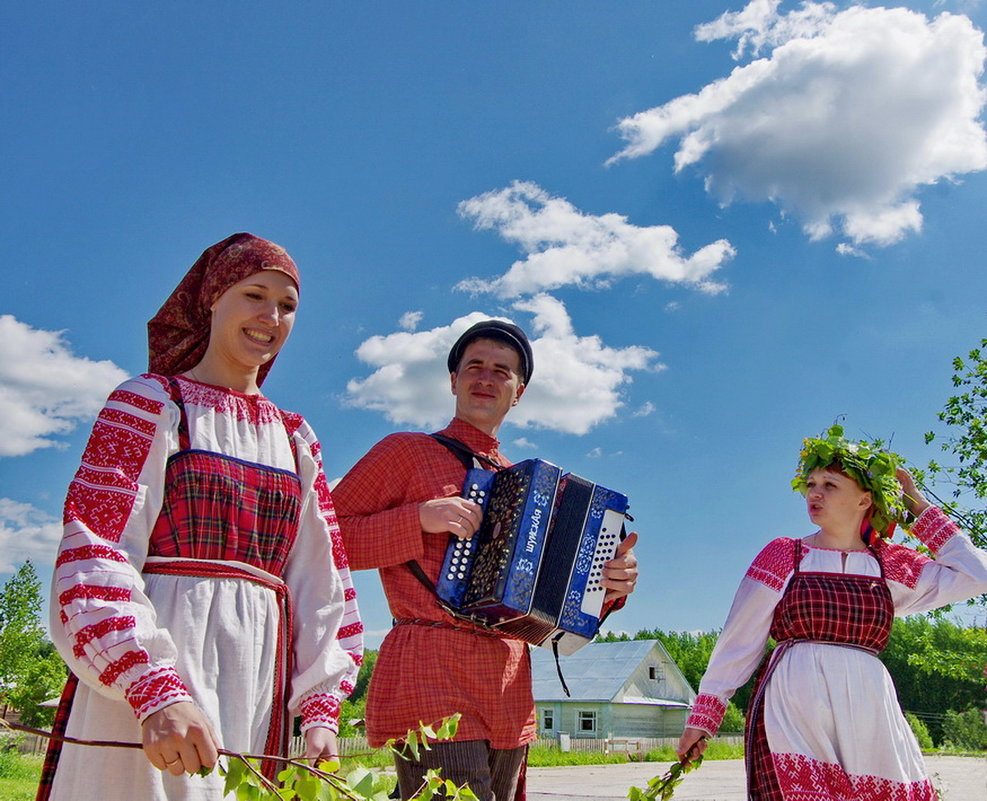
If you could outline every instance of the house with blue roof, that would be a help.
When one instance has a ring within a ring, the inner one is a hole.
[[[573,738],[678,737],[682,732],[686,718],[697,695],[659,640],[633,640],[617,642],[596,642],[588,644],[570,656],[560,656],[559,665],[571,695],[567,697],[560,681],[553,652],[544,648],[532,648],[533,691],[538,717],[539,737],[549,739],[566,732]]]

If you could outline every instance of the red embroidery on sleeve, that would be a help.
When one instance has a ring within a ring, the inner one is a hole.
[[[143,677],[126,690],[125,694],[128,701],[138,718],[142,718],[146,711],[174,697],[187,697],[189,694],[184,684],[172,668],[164,668],[153,672],[147,676]]]
[[[101,545],[87,545],[76,548],[68,549],[60,553],[56,561],[56,568],[68,563],[92,559],[107,559],[118,562],[126,562],[126,558],[120,552],[109,546]]]
[[[301,713],[304,724],[309,725],[316,723],[330,723],[335,730],[337,724],[340,706],[339,700],[333,696],[324,694],[310,696],[301,703]]]
[[[151,399],[141,395],[125,390],[118,389],[109,396],[108,402],[114,402],[131,406],[154,415],[159,414],[164,405],[162,401]]]
[[[697,697],[686,723],[687,727],[699,728],[714,734],[718,730],[726,710],[726,705],[716,696],[706,693],[701,693]]]
[[[118,410],[104,409],[96,423],[82,459],[82,464],[69,488],[63,516],[65,522],[78,521],[102,538],[115,542],[119,541],[133,506],[138,487],[137,481],[152,446],[154,423]]]
[[[776,591],[781,591],[788,576],[793,570],[795,540],[788,538],[780,538],[772,541],[760,552],[748,570],[746,576],[763,584]]]
[[[128,588],[108,586],[79,584],[59,594],[59,606],[65,606],[78,599],[96,599],[110,601],[119,601],[126,602],[131,599],[131,592]]]
[[[136,622],[134,616],[124,616],[107,618],[97,623],[83,627],[75,636],[74,654],[77,659],[83,659],[85,654],[85,646],[95,639],[100,638],[111,632],[126,630],[134,627]]]
[[[894,543],[884,543],[881,552],[881,558],[884,568],[884,573],[887,580],[896,582],[910,589],[914,589],[920,577],[924,565],[932,561],[929,557],[911,549]]]
[[[340,628],[337,634],[337,639],[342,640],[359,634],[363,632],[363,626],[361,622],[357,622]]]
[[[147,664],[149,661],[149,656],[145,651],[131,650],[122,657],[109,665],[99,677],[101,683],[108,686],[113,684],[121,674],[139,664]]]
[[[917,537],[934,553],[938,553],[946,543],[950,539],[960,530],[938,507],[930,507],[921,516],[912,528],[912,533]]]

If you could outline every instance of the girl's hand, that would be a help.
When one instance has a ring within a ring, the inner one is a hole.
[[[304,758],[311,761],[313,765],[323,761],[339,759],[339,753],[336,734],[326,727],[314,727],[305,730],[305,751]]]
[[[913,478],[909,472],[900,466],[897,470],[897,477],[902,487],[904,503],[911,514],[918,518],[930,505],[926,498],[916,485]]]
[[[676,751],[681,761],[688,765],[694,759],[702,755],[706,749],[709,740],[709,736],[705,731],[696,728],[686,727],[677,746]]]
[[[178,776],[184,773],[192,774],[204,767],[211,770],[218,759],[218,745],[211,727],[203,712],[193,702],[183,701],[154,712],[142,722],[142,740],[145,753],[152,764],[158,769]]]

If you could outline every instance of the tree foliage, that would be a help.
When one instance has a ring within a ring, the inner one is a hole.
[[[943,727],[943,737],[945,745],[970,751],[981,751],[987,748],[987,727],[984,720],[983,713],[979,710],[970,709],[964,712],[946,711]]]
[[[964,527],[979,547],[987,547],[987,339],[982,339],[979,347],[970,351],[966,358],[956,357],[953,361],[952,383],[956,393],[947,400],[938,417],[949,429],[942,435],[930,431],[925,437],[927,443],[937,442],[947,457],[948,463],[931,460],[927,469],[927,479],[951,486],[952,502],[939,499],[951,514],[961,520]]]
[[[697,689],[707,667],[711,654],[719,636],[719,632],[678,632],[656,629],[648,630],[639,630],[632,638],[625,633],[619,634],[608,633],[599,637],[598,641],[607,642],[627,640],[659,640],[677,665],[692,688]],[[732,701],[730,707],[737,706],[737,711],[729,711],[729,721],[732,727],[743,726],[738,716],[745,710],[753,688],[754,676],[743,687],[739,688]]]
[[[904,709],[929,716],[928,721],[931,736],[939,743],[944,738],[940,716],[947,710],[962,711],[982,708],[984,697],[984,667],[987,662],[987,632],[977,628],[964,628],[946,618],[933,619],[917,615],[895,621],[888,647],[880,656],[894,680],[901,705]]]
[[[65,680],[66,668],[51,644],[46,639],[40,619],[42,602],[41,585],[36,572],[30,562],[25,562],[0,590],[0,702],[17,709],[27,725],[50,724],[55,711],[38,705],[59,693]]]
[[[943,740],[942,714],[948,710],[959,712],[981,709],[984,698],[984,668],[987,663],[987,632],[978,628],[965,628],[946,618],[931,619],[923,615],[895,620],[888,647],[880,656],[894,680],[902,707],[906,710],[930,716],[929,729],[937,743]],[[634,636],[609,634],[600,637],[600,641],[655,639],[660,640],[694,689],[698,687],[718,637],[718,632],[670,632],[654,629],[638,631]],[[734,694],[733,703],[741,710],[746,710],[753,684],[753,678]]]

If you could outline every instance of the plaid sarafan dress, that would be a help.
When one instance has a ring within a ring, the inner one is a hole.
[[[930,508],[912,530],[936,556],[935,560],[900,545],[880,541],[873,550],[841,551],[811,547],[803,541],[789,538],[775,539],[758,555],[744,577],[711,659],[687,724],[715,735],[732,692],[748,680],[762,661],[769,634],[779,642],[762,671],[749,709],[746,739],[749,799],[761,801],[932,801],[936,798],[915,739],[901,711],[891,677],[876,655],[886,644],[893,617],[924,611],[987,591],[987,557],[939,509]]]
[[[65,530],[55,569],[51,628],[54,641],[79,681],[71,681],[58,716],[66,734],[86,740],[141,741],[141,721],[176,701],[194,701],[207,714],[222,747],[243,753],[283,754],[293,714],[301,714],[303,727],[324,726],[335,729],[340,702],[352,689],[362,653],[362,628],[316,441],[302,418],[283,412],[266,399],[186,380],[147,375],[127,382],[112,394],[98,421],[66,500]],[[39,798],[160,799],[221,799],[222,777],[175,776],[155,770],[141,751],[67,745],[51,752]]]

